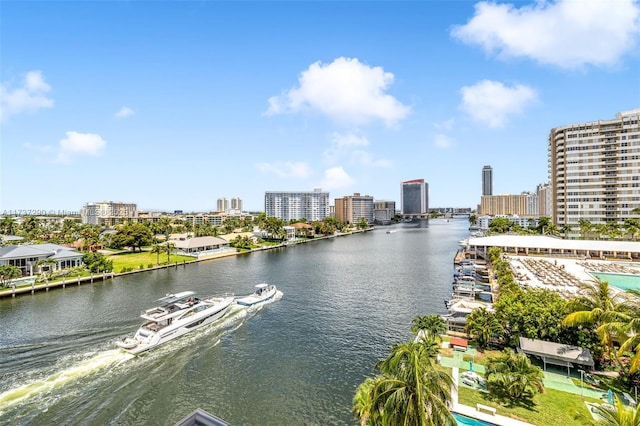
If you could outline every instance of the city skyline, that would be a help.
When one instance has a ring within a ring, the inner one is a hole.
[[[493,194],[518,194],[548,180],[548,137],[551,129],[573,123],[613,119],[618,112],[640,108],[640,86],[637,81],[640,4],[636,1],[624,0],[613,2],[318,2],[3,2],[0,18],[2,62],[0,66],[0,212],[22,210],[79,210],[85,203],[108,200],[136,203],[141,210],[176,211],[212,211],[221,193],[238,195],[247,211],[262,211],[267,191],[313,191],[316,187],[328,192],[331,200],[355,193],[370,194],[377,200],[400,200],[399,183],[419,176],[429,183],[429,206],[476,207],[483,191],[480,170],[489,163],[495,171]]]

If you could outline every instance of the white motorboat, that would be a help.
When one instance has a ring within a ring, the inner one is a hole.
[[[256,289],[252,294],[245,296],[236,298],[236,303],[244,306],[252,306],[261,303],[265,302],[274,298],[277,292],[276,286],[271,284],[262,283],[255,285]]]
[[[186,291],[175,294],[169,294],[159,300],[160,304],[156,307],[144,311],[140,316],[146,321],[137,331],[133,337],[128,337],[116,343],[119,347],[132,354],[137,354],[155,347],[206,325],[222,317],[235,299],[232,295],[199,299],[194,291]]]

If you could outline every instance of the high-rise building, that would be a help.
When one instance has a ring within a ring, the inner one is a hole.
[[[488,196],[492,195],[493,190],[492,171],[492,167],[488,165],[485,165],[482,170],[482,196]]]
[[[365,219],[371,225],[374,221],[373,197],[368,195],[363,196],[358,193],[354,193],[353,196],[347,196],[335,199],[335,218],[342,222],[353,224],[358,223],[361,219]]]
[[[622,224],[626,218],[632,217],[632,210],[640,206],[640,109],[617,113],[615,119],[572,124],[551,129],[549,137],[549,167],[551,180],[552,202],[552,220],[559,227],[567,225],[575,229],[581,219],[587,220],[593,224],[612,223]]]
[[[374,222],[377,223],[387,224],[395,217],[396,213],[396,205],[395,201],[376,200],[373,204]]]
[[[479,214],[492,216],[501,215],[512,215],[525,216],[529,215],[527,207],[529,203],[529,196],[528,192],[523,194],[516,195],[506,194],[500,195],[482,196],[480,205]]]
[[[235,211],[242,211],[242,199],[238,198],[232,198],[231,201],[231,209]]]
[[[138,215],[137,205],[133,203],[127,203],[107,201],[95,203],[87,203],[81,210],[81,219],[83,224],[89,224],[110,226],[136,219]]]
[[[416,180],[405,181],[401,183],[401,202],[402,214],[406,216],[421,215],[428,215],[428,184],[422,179],[414,179]]]
[[[218,198],[217,201],[217,212],[226,212],[229,208],[229,203],[227,199],[225,198]]]
[[[311,192],[299,192],[295,191],[281,192],[269,191],[265,193],[265,212],[267,217],[275,217],[287,221],[304,218],[311,221],[316,221],[321,220],[329,215],[329,192],[324,192],[320,189],[315,189]]]

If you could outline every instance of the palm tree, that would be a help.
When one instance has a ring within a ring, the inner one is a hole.
[[[638,405],[634,408],[627,408],[617,396],[615,396],[615,405],[613,406],[600,405],[596,406],[596,413],[602,418],[597,423],[598,425],[609,426],[640,426],[640,405]]]
[[[356,393],[352,401],[352,412],[354,416],[360,420],[360,425],[363,426],[374,423],[375,421],[381,413],[379,412],[373,412],[373,392],[377,384],[376,381],[380,380],[380,376],[375,378],[367,378],[363,383],[358,386]]]
[[[9,216],[4,216],[0,222],[0,233],[2,233],[8,235],[13,235],[15,230],[15,227],[16,223],[14,218]]]
[[[453,382],[452,378],[446,373],[435,368],[433,354],[428,345],[418,342],[410,342],[394,345],[390,355],[384,360],[379,362],[376,367],[382,374],[373,389],[373,407],[381,410],[382,424],[417,425],[441,425],[455,422],[449,409]]]
[[[503,330],[502,325],[493,312],[489,312],[484,308],[480,308],[472,311],[467,317],[466,330],[469,335],[473,338],[477,345],[479,350],[483,350],[487,348],[492,338]]]
[[[157,259],[156,263],[158,266],[159,262],[159,256],[161,252],[162,254],[165,250],[164,246],[163,246],[159,244],[153,244],[153,245],[150,250],[150,253],[155,254],[153,253],[157,254]]]
[[[544,388],[543,380],[544,374],[540,368],[532,365],[526,354],[516,353],[511,349],[506,349],[503,353],[496,357],[489,358],[485,367],[489,390],[512,401],[516,401],[523,398],[531,399],[536,392],[542,392]]]
[[[412,320],[413,326],[412,324],[411,330],[416,337],[422,331],[427,334],[435,337],[439,337],[443,333],[446,331],[446,327],[445,323],[443,319],[440,315],[428,315],[424,316],[417,316]]]
[[[614,355],[617,361],[617,355],[613,350],[613,339],[618,335],[621,328],[631,320],[630,315],[632,311],[628,296],[623,293],[616,293],[609,285],[607,281],[596,280],[591,283],[582,283],[580,296],[568,301],[567,306],[571,313],[564,318],[562,324],[566,326],[592,326],[607,349],[608,353]]]
[[[581,218],[578,220],[578,224],[580,231],[581,236],[584,240],[592,229],[593,229],[593,225],[590,221],[586,219]]]
[[[175,243],[171,242],[166,242],[164,246],[165,251],[167,254],[168,258],[167,263],[170,263],[170,256],[172,252],[172,251],[176,249],[176,247]]]
[[[625,339],[620,347],[618,355],[621,356],[626,352],[634,352],[629,364],[629,372],[632,374],[640,369],[640,290],[628,290],[628,307],[630,311],[629,320],[618,329],[618,335]]]

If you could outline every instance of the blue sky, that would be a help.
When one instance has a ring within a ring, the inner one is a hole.
[[[520,193],[548,180],[547,139],[551,127],[614,117],[617,112],[640,107],[640,2],[628,0],[596,0],[533,2],[418,1],[293,2],[147,1],[38,2],[0,1],[0,124],[1,152],[0,213],[15,210],[79,210],[85,203],[107,200],[137,203],[141,210],[215,211],[217,198],[242,197],[245,210],[264,211],[264,191],[329,191],[332,199],[357,192],[399,202],[401,181],[423,178],[430,184],[430,207],[475,207],[480,201],[482,166],[491,165],[494,171],[494,193]]]

